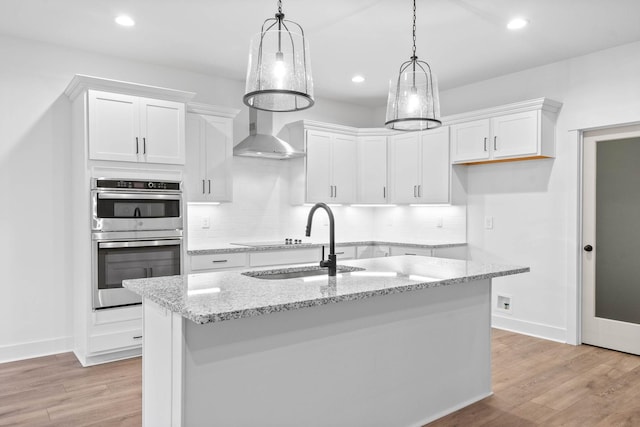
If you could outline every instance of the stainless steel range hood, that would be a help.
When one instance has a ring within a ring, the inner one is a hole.
[[[273,126],[271,113],[260,111],[250,107],[250,135],[235,146],[233,151],[235,156],[244,156],[284,160],[301,157],[305,155],[303,151],[298,150],[285,141],[273,135],[272,130]],[[261,133],[258,133],[258,113],[263,116],[260,122],[260,129]]]

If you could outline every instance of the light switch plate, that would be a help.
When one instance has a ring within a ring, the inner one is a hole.
[[[201,217],[201,228],[204,229],[209,229],[210,227],[210,220],[208,216],[205,216]]]
[[[443,218],[441,217],[437,217],[436,220],[436,227],[438,228],[442,228],[443,226]]]

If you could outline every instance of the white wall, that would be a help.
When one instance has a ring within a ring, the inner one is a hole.
[[[557,122],[556,159],[472,166],[468,167],[467,188],[468,196],[468,240],[471,257],[476,260],[526,265],[531,267],[531,273],[495,279],[494,294],[503,293],[512,296],[512,316],[494,313],[494,325],[561,341],[575,342],[577,331],[578,260],[581,244],[578,233],[579,171],[580,154],[577,134],[574,130],[640,121],[640,43],[633,43],[514,74],[442,92],[440,96],[444,115],[546,96],[564,103]],[[485,230],[482,224],[485,216],[494,216],[494,230]]]
[[[243,109],[234,126],[235,140],[239,141],[248,134],[248,110],[242,103],[243,83],[177,69],[127,60],[8,37],[0,37],[0,94],[0,179],[3,184],[3,194],[0,204],[0,234],[4,240],[0,248],[1,293],[0,304],[0,362],[42,354],[68,350],[72,344],[71,273],[74,264],[68,256],[70,245],[68,218],[70,177],[70,104],[63,91],[76,73],[197,92],[195,101]],[[281,198],[286,187],[281,183],[282,163],[263,160],[251,164],[238,160],[238,209],[232,212],[241,211],[253,230],[278,218],[277,211],[283,207]],[[317,99],[317,108],[309,111],[307,118],[357,126],[369,124],[373,110]],[[261,206],[251,206],[251,196],[261,194],[267,208],[278,207],[263,218],[250,216],[261,211]]]

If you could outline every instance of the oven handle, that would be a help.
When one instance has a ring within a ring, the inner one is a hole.
[[[102,192],[97,194],[98,199],[132,199],[155,200],[181,200],[181,193],[163,194],[146,194],[118,193],[106,193]]]
[[[161,246],[180,245],[183,241],[180,239],[163,239],[165,240],[141,241],[122,241],[102,242],[98,242],[98,248],[125,248],[148,247]]]

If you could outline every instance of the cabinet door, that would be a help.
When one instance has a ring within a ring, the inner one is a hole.
[[[139,111],[138,98],[133,96],[90,90],[88,94],[89,142],[89,158],[93,160],[104,160],[134,162],[138,161],[138,154],[142,149],[142,142],[139,138]]]
[[[232,120],[213,116],[203,116],[203,143],[205,150],[205,168],[206,194],[209,199],[216,201],[232,201],[232,187],[233,131]]]
[[[539,155],[540,139],[539,124],[539,111],[527,111],[529,112],[518,113],[492,118],[491,123],[493,138],[491,141],[491,147],[493,151],[493,158],[521,157],[528,156]]]
[[[188,202],[204,202],[209,201],[207,197],[206,166],[206,144],[201,143],[204,139],[204,119],[200,114],[188,113],[186,117],[186,138],[185,142],[186,148],[186,177],[185,188]]]
[[[141,122],[142,152],[144,161],[152,163],[179,164],[184,164],[185,156],[184,144],[185,132],[185,111],[183,103],[145,98],[140,98]]]
[[[388,148],[389,156],[389,201],[393,203],[417,203],[417,186],[419,182],[419,165],[420,161],[419,154],[419,141],[420,135],[418,132],[406,133],[408,134],[395,135],[389,138]]]
[[[386,203],[387,183],[387,138],[384,136],[374,137],[362,137],[358,139],[358,146],[357,157],[358,161],[357,198],[357,203]]]
[[[426,131],[421,133],[421,183],[418,191],[420,203],[448,203],[450,200],[450,170],[451,166],[449,158],[449,128],[445,126],[434,130]]]
[[[327,133],[308,130],[306,137],[306,195],[305,200],[310,203],[321,202],[330,202],[333,193],[332,189],[331,174],[331,135]]]
[[[333,198],[330,200],[336,203],[354,203],[356,199],[357,163],[357,138],[343,135],[337,135],[332,138],[332,172]]]
[[[490,135],[490,120],[484,119],[453,125],[450,127],[452,152],[451,150],[452,162],[457,163],[469,161],[489,160],[490,152],[490,143],[489,139]]]

